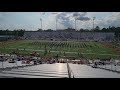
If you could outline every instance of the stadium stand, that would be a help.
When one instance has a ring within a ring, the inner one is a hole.
[[[24,34],[24,39],[31,40],[64,40],[64,41],[68,40],[72,40],[87,41],[110,41],[114,40],[114,33],[97,32],[85,32],[71,31],[73,32],[65,31],[51,31],[53,32],[49,31],[26,31]]]

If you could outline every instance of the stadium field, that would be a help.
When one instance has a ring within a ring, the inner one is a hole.
[[[3,53],[11,53],[16,52],[17,54],[28,55],[34,51],[38,53],[39,56],[44,57],[56,57],[58,55],[60,57],[64,57],[64,56],[68,57],[83,58],[95,59],[96,58],[112,58],[119,59],[120,57],[120,52],[117,51],[112,48],[110,48],[106,46],[99,42],[85,42],[69,41],[55,41],[39,40],[22,40],[18,41],[11,41],[1,42],[0,45],[0,52]]]

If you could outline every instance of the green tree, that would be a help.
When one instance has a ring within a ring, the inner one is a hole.
[[[96,26],[95,31],[99,31],[100,29],[100,27],[98,26]]]

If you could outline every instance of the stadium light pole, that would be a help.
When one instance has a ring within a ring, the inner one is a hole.
[[[93,17],[93,31],[94,29],[94,22],[96,18],[97,17]]]
[[[75,32],[76,30],[76,22],[77,18],[75,18]]]
[[[56,31],[57,29],[57,24],[58,22],[57,15],[56,15],[55,19],[56,17]],[[53,12],[55,13],[50,13],[52,14],[56,14],[58,13]]]
[[[42,18],[40,18],[41,24],[41,30],[42,28]],[[45,12],[42,12],[39,14],[44,15],[45,15]]]
[[[41,31],[42,29],[42,18],[40,18],[41,24]]]
[[[57,30],[57,16],[56,18],[56,32]]]

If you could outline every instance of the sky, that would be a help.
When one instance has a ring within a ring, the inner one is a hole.
[[[76,20],[76,29],[79,30],[82,28],[87,29],[92,29],[93,27],[93,17],[95,17],[95,18],[94,22],[95,26],[99,26],[101,28],[105,27],[106,28],[110,26],[120,27],[120,12],[0,12],[0,29],[11,29],[9,30],[18,29],[23,29],[35,31],[36,30],[41,29],[41,23],[40,19],[42,19],[42,29],[47,30],[47,29],[51,29],[56,30],[56,19],[57,21],[57,29],[65,29],[69,27],[71,28],[75,28],[75,18]]]

